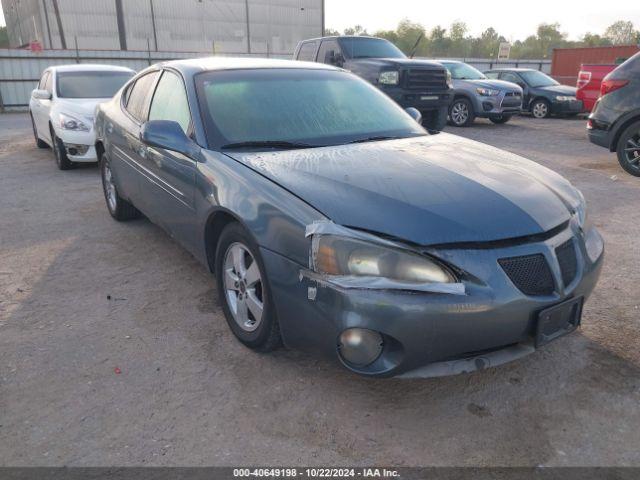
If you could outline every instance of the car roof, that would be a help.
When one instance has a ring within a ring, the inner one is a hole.
[[[175,60],[159,64],[158,66],[174,68],[184,74],[194,75],[201,72],[206,71],[247,69],[303,69],[326,70],[334,70],[339,71],[341,69],[325,64],[313,62],[305,62],[292,60],[272,59],[245,57],[224,57],[217,56],[180,60]]]
[[[538,70],[531,68],[519,68],[513,67],[515,68],[500,67],[502,68],[493,68],[486,71],[512,71],[516,72],[533,71],[538,71]]]
[[[300,43],[304,43],[313,41],[317,41],[329,39],[347,38],[356,39],[370,39],[377,40],[388,41],[387,39],[379,37],[363,35],[333,35],[335,36],[330,36],[311,38],[302,40]]]
[[[121,66],[98,64],[71,64],[67,65],[58,65],[48,68],[53,71],[62,72],[72,72],[95,71],[110,71],[131,72],[135,73],[135,71],[129,68]]]

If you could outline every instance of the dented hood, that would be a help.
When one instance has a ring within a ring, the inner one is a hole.
[[[550,170],[524,158],[481,143],[443,133],[435,136],[308,149],[271,152],[228,152],[230,156],[262,174],[304,200],[337,224],[380,233],[422,245],[429,245],[454,242],[480,242],[506,239],[546,232],[570,219],[572,209],[580,202],[579,193],[564,178]]]

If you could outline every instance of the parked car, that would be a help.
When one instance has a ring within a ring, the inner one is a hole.
[[[95,148],[95,134],[93,128],[94,112],[97,104],[111,98],[136,73],[129,68],[114,66],[81,64],[75,65],[54,66],[45,69],[39,81],[38,87],[32,92],[29,104],[29,109],[36,145],[40,148],[46,148],[50,146],[53,150],[58,167],[62,170],[72,168],[75,162],[97,162]]]
[[[522,106],[522,88],[512,83],[494,79],[489,79],[482,73],[470,65],[459,61],[442,60],[438,61],[445,66],[451,75],[454,92],[454,98],[449,108],[449,120],[451,125],[461,127],[470,126],[476,117],[489,118],[493,123],[500,124],[508,122],[514,114],[520,113]]]
[[[452,98],[450,78],[447,70],[437,62],[407,58],[405,54],[390,42],[384,39],[361,36],[340,36],[319,38],[301,41],[297,46],[294,53],[294,59],[298,60],[324,63],[346,69],[370,82],[384,92],[404,108],[413,107],[419,110],[423,117],[423,125],[431,132],[441,131],[446,125],[449,105]]]
[[[136,76],[112,100],[98,107],[96,126],[104,192],[109,213],[117,220],[127,220],[142,212],[184,246],[216,275],[218,294],[229,327],[243,345],[266,352],[280,345],[323,352],[340,360],[347,369],[366,376],[430,376],[470,371],[516,359],[578,327],[582,305],[596,284],[603,260],[603,240],[587,219],[584,198],[567,180],[550,170],[518,156],[452,134],[430,135],[385,94],[355,75],[327,65],[278,60],[219,58],[173,61],[148,68]]]
[[[618,160],[623,169],[634,176],[640,176],[640,52],[626,61],[606,76],[602,82],[600,96],[588,120],[588,135],[591,142],[604,147],[617,154]]]
[[[577,88],[576,98],[582,101],[585,111],[591,112],[600,94],[601,83],[605,76],[616,68],[616,65],[600,64],[582,64],[578,76],[576,88]]]
[[[498,68],[485,72],[488,78],[498,79],[517,84],[523,89],[523,110],[530,112],[534,118],[546,118],[553,114],[571,116],[581,113],[584,109],[582,102],[576,98],[576,87],[562,85],[546,74],[538,70],[522,68]]]

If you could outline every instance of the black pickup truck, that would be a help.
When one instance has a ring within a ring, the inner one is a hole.
[[[414,107],[422,113],[424,127],[433,132],[442,130],[446,124],[449,104],[452,98],[450,75],[445,67],[436,62],[411,59],[390,42],[384,39],[361,36],[340,36],[311,39],[299,42],[294,53],[294,59],[302,61],[311,61],[334,65],[348,70],[368,81],[383,91],[404,108]]]

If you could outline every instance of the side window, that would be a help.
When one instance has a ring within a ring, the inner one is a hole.
[[[148,103],[152,93],[153,85],[159,73],[160,72],[152,72],[139,78],[128,90],[126,94],[126,109],[133,117],[140,121],[145,120],[146,116]]]
[[[170,71],[165,70],[159,82],[154,95],[149,113],[149,120],[170,120],[178,123],[186,134],[189,128],[191,117],[186,93],[182,79],[176,74]]]
[[[499,77],[499,72],[485,72],[485,76],[490,79],[498,79]]]
[[[505,81],[514,83],[518,84],[519,83],[523,83],[519,76],[510,72],[503,72],[501,76],[501,79]]]
[[[297,60],[304,61],[315,61],[315,55],[317,47],[317,42],[307,42],[302,44],[298,52]]]
[[[38,85],[38,89],[45,89],[45,86],[50,73],[51,72],[47,71],[43,73],[43,74]]]
[[[323,63],[329,64],[333,64],[332,60],[335,56],[340,50],[337,40],[324,40],[321,44],[318,54],[317,61]]]
[[[45,83],[43,88],[49,92],[49,93],[53,93],[52,82],[53,77],[53,73],[49,72],[46,79],[45,78]]]

